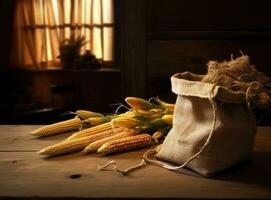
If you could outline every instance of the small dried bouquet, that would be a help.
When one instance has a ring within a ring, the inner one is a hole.
[[[58,57],[61,59],[61,63],[64,68],[67,68],[74,67],[76,60],[79,60],[80,58],[80,53],[81,49],[87,42],[84,36],[77,36],[77,37],[73,34],[72,34],[69,39],[66,39],[62,41],[59,48],[60,54]]]

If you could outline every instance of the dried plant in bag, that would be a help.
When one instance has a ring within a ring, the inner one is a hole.
[[[227,88],[234,91],[241,92],[246,92],[248,100],[252,103],[253,106],[260,108],[268,109],[271,104],[271,96],[270,78],[263,73],[257,70],[256,67],[250,64],[249,56],[245,55],[241,55],[243,56],[227,61],[222,62],[214,61],[209,61],[207,65],[209,70],[202,80],[204,82],[209,83],[213,83]]]

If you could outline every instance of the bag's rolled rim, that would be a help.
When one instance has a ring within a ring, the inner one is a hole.
[[[204,76],[205,75],[199,75],[188,72],[185,72],[181,73],[177,73],[171,77],[172,89],[173,92],[178,95],[191,96],[193,96],[203,98],[209,98],[210,96],[210,92],[213,88],[212,94],[212,98],[216,98],[224,102],[233,103],[246,103],[246,93],[244,92],[237,92],[233,91],[221,86],[217,86],[213,87],[215,85],[209,83],[201,82],[201,81]]]

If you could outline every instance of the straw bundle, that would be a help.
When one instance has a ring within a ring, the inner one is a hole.
[[[260,108],[268,109],[271,104],[271,93],[270,78],[263,73],[257,70],[255,66],[250,64],[249,56],[245,55],[241,55],[243,56],[227,61],[222,62],[214,61],[209,61],[207,65],[209,70],[202,80],[204,82],[209,83],[213,83],[227,88],[231,90],[236,91],[246,92],[250,101],[253,106]]]

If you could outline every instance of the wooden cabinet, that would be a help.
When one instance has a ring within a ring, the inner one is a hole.
[[[32,83],[28,89],[32,91],[33,98],[35,101],[39,101],[46,105],[50,105],[52,102],[50,87],[53,85],[70,85],[74,86],[74,94],[79,108],[91,109],[102,112],[107,112],[108,105],[115,103],[120,99],[120,92],[121,94],[120,85],[120,71],[116,69],[101,69],[99,70],[50,70],[30,72],[25,72],[23,76],[28,76],[32,78]]]
[[[5,74],[6,80],[1,80],[1,88],[5,88],[6,94],[1,100],[2,104],[6,104],[7,108],[7,114],[11,115],[15,113],[26,112],[33,114],[32,111],[37,109],[41,112],[44,112],[38,109],[58,109],[63,112],[68,109],[87,109],[104,113],[112,113],[116,107],[110,107],[110,105],[121,101],[121,74],[119,69],[106,68],[105,69],[93,70],[62,70],[58,69],[46,70],[9,70],[1,73]],[[7,98],[8,100],[3,101],[3,98]],[[28,122],[31,123],[31,117]],[[12,115],[10,119],[12,123]]]

